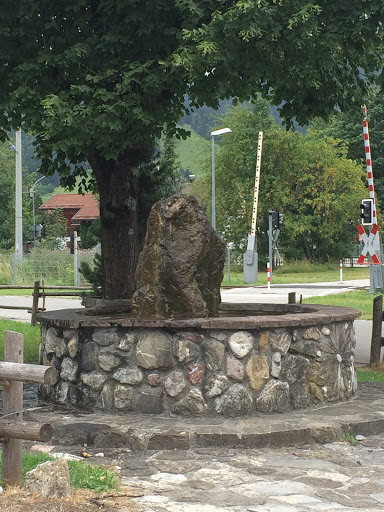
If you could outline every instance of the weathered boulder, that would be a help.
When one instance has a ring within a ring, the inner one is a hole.
[[[25,489],[31,491],[36,491],[41,493],[43,497],[48,498],[56,496],[61,497],[70,496],[71,494],[69,470],[67,461],[62,459],[54,461],[49,461],[39,465],[34,469],[26,473]]]
[[[132,311],[134,316],[191,318],[200,317],[217,316],[220,300],[220,286],[223,276],[223,269],[225,257],[225,246],[211,225],[205,213],[194,197],[173,196],[165,200],[157,202],[152,208],[148,221],[144,247],[140,255],[136,273],[137,290],[133,296]]]

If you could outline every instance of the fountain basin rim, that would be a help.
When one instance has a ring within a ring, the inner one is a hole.
[[[110,315],[86,316],[84,308],[60,310],[51,311],[38,314],[38,320],[46,324],[71,329],[94,327],[104,328],[119,327],[148,328],[193,329],[197,328],[204,329],[218,329],[231,330],[271,328],[276,329],[280,327],[300,327],[330,324],[334,322],[352,321],[361,315],[361,312],[355,309],[337,306],[321,305],[304,305],[301,311],[298,311],[299,305],[281,305],[288,311],[283,314],[269,314],[257,316],[252,316],[252,310],[257,311],[258,306],[266,306],[266,304],[247,304],[247,309],[241,309],[242,304],[231,304],[238,311],[239,316],[221,316],[217,317],[181,319],[177,318],[156,318],[130,317],[126,315]]]

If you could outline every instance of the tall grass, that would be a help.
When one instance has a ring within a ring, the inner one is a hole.
[[[285,274],[299,274],[308,272],[309,273],[320,273],[330,271],[332,271],[339,268],[339,261],[335,262],[319,263],[314,263],[307,260],[293,260],[291,261],[284,262],[284,265],[276,268],[275,273],[280,275]]]
[[[69,286],[74,285],[74,256],[67,250],[44,250],[38,249],[24,255],[22,263],[17,264],[16,269],[16,284],[21,285],[32,285],[36,279],[42,281],[47,285],[64,285]],[[7,253],[0,253],[0,284],[13,284],[14,269],[13,254]],[[85,261],[92,262],[94,255],[94,251],[79,251],[80,261]],[[82,284],[89,284],[84,282],[84,278],[82,278]]]
[[[37,364],[39,363],[40,327],[40,325],[32,326],[30,324],[22,322],[17,322],[6,319],[0,319],[0,361],[4,360],[4,352],[5,330],[18,332],[24,335],[24,363]]]

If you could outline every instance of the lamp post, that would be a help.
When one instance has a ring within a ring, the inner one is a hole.
[[[15,213],[15,259],[17,263],[22,263],[23,259],[23,238],[22,215],[22,153],[21,134],[21,130],[17,130],[16,133],[16,187],[15,200],[16,204]]]
[[[215,199],[215,169],[214,146],[214,137],[222,135],[226,133],[230,133],[233,131],[229,128],[224,128],[222,129],[216,130],[211,132],[212,142],[212,226],[215,230],[216,228],[216,220]]]
[[[35,245],[35,239],[36,235],[35,230],[35,187],[38,182],[45,178],[45,176],[42,176],[42,177],[35,181],[35,182],[31,188],[30,191],[32,195],[33,213],[33,239]]]

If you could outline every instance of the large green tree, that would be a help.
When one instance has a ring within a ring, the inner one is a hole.
[[[219,99],[231,96],[246,100],[259,91],[281,107],[282,117],[296,116],[300,123],[315,115],[323,116],[332,112],[336,105],[343,109],[353,103],[361,103],[371,80],[378,79],[374,72],[382,68],[384,6],[381,0],[319,0],[313,3],[306,0],[279,2],[271,0],[83,0],[60,2],[50,0],[15,0],[11,6],[4,1],[0,7],[0,104],[2,113],[0,128],[3,138],[11,127],[22,127],[35,133],[42,173],[60,172],[64,184],[74,185],[76,173],[85,177],[79,162],[90,162],[100,195],[102,262],[104,269],[103,295],[108,299],[130,297],[135,287],[134,276],[139,248],[137,218],[141,207],[138,180],[141,167],[152,158],[155,139],[159,138],[165,125],[171,134],[184,110],[184,94],[188,94],[192,106],[216,106]]]
[[[217,120],[221,126],[231,126],[232,133],[223,137],[216,158],[216,201],[218,230],[226,242],[233,242],[244,251],[247,236],[250,232],[253,200],[258,132],[262,129],[264,133],[258,213],[258,253],[265,256],[268,252],[268,209],[280,210],[284,217],[284,225],[280,235],[282,251],[287,258],[307,258],[312,261],[338,258],[349,253],[359,219],[359,203],[364,193],[364,168],[346,157],[347,147],[340,147],[339,142],[330,138],[318,138],[313,132],[306,135],[286,130],[275,124],[269,113],[269,104],[259,98],[254,104],[253,112],[241,107],[231,109]],[[207,173],[204,179],[196,180],[193,187],[209,211],[211,202],[210,189],[211,180],[209,159],[207,158]]]
[[[363,113],[361,107],[355,110],[346,112],[340,112],[332,116],[329,121],[319,120],[315,120],[311,129],[318,136],[330,136],[341,141],[341,144],[348,144],[348,157],[359,162],[363,162],[365,158],[365,151],[362,122],[363,118]],[[384,147],[383,143],[384,137],[384,96],[381,88],[377,87],[373,87],[369,92],[367,100],[367,115],[369,126],[369,132],[373,172],[375,183],[375,189],[377,196],[379,207],[384,208]],[[368,198],[368,186],[367,184],[365,194]]]

